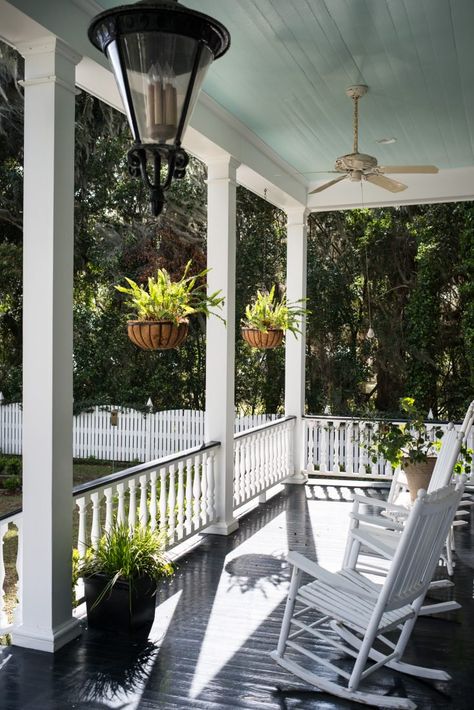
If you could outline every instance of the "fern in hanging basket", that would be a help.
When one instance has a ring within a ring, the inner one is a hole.
[[[301,333],[300,325],[302,317],[311,313],[303,306],[307,299],[301,299],[293,303],[287,302],[285,295],[278,299],[275,295],[275,286],[272,287],[269,293],[258,291],[254,301],[246,306],[245,318],[242,322],[242,337],[253,347],[263,349],[275,348],[281,344],[286,331],[292,332],[295,337]]]
[[[190,260],[186,265],[183,275],[178,281],[173,281],[166,269],[158,269],[156,277],[149,277],[146,286],[139,285],[131,279],[126,278],[129,287],[115,286],[117,290],[130,296],[126,303],[134,310],[134,318],[127,322],[129,339],[144,350],[167,349],[177,347],[183,343],[188,334],[189,316],[199,313],[207,317],[214,315],[222,320],[221,316],[214,309],[222,308],[224,300],[220,290],[208,295],[206,285],[201,282],[210,270],[206,269],[193,276],[188,275],[192,263]]]

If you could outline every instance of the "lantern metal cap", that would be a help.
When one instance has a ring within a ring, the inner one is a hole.
[[[93,18],[88,29],[88,37],[92,44],[100,51],[105,52],[109,44],[115,40],[120,35],[142,32],[161,32],[186,36],[206,44],[216,59],[222,56],[228,49],[230,45],[230,34],[223,24],[207,15],[181,5],[175,0],[142,0],[134,4],[124,5],[102,12]]]

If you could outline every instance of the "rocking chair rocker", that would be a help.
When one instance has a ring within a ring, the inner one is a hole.
[[[383,666],[417,677],[448,681],[451,677],[445,672],[404,663],[400,660],[405,650],[438,561],[443,544],[453,520],[464,489],[464,477],[456,487],[445,487],[430,494],[420,491],[403,530],[386,578],[383,585],[376,585],[354,569],[345,568],[333,574],[296,552],[289,552],[288,560],[293,566],[291,583],[277,649],[270,655],[279,665],[325,692],[350,700],[379,707],[413,710],[417,706],[409,699],[359,690],[360,683],[369,675]],[[322,641],[339,652],[343,651],[355,659],[350,673],[327,658],[319,655],[315,641]],[[314,664],[322,666],[345,679],[346,685],[318,674]],[[398,640],[394,643],[385,636],[388,631],[398,631]],[[315,580],[301,586],[303,572],[308,574]],[[388,649],[386,653],[379,650],[380,646]]]

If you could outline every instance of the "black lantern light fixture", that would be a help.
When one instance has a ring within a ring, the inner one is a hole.
[[[214,59],[221,57],[230,45],[230,34],[221,23],[206,15],[179,5],[176,0],[142,0],[134,4],[121,6],[98,14],[89,25],[89,38],[93,45],[107,56],[112,66],[135,142],[128,154],[129,173],[134,177],[140,177],[150,190],[152,212],[155,216],[161,213],[164,203],[164,193],[169,187],[173,178],[184,178],[189,157],[181,146],[181,142],[208,68]]]

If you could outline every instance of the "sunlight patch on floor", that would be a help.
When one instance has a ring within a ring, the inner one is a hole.
[[[215,597],[189,694],[190,698],[195,699],[239,650],[264,621],[283,600],[288,592],[288,574],[285,564],[286,547],[276,546],[273,551],[268,551],[269,529],[275,528],[275,540],[286,540],[286,513],[282,513],[237,548],[227,555]]]
[[[348,502],[332,501],[329,506],[326,501],[314,501],[308,500],[307,503],[310,514],[309,518],[311,526],[318,564],[333,572],[341,568],[349,524],[349,515],[352,505]]]

